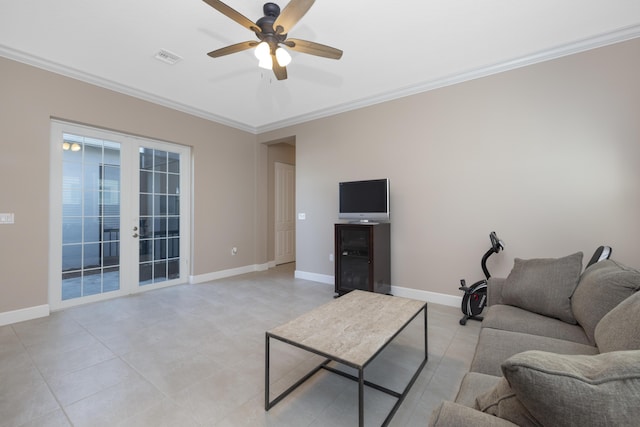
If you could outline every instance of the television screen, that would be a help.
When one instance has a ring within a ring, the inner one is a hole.
[[[389,219],[389,179],[377,179],[373,180],[342,182],[339,183],[339,218],[363,221],[373,220],[384,221]]]

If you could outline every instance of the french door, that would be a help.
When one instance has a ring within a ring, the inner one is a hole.
[[[54,309],[186,282],[189,276],[190,222],[190,149],[184,146],[101,130],[58,121],[52,121],[51,142],[49,304]]]

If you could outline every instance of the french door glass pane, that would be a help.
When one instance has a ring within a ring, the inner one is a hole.
[[[63,137],[62,224],[62,300],[103,293],[120,289],[120,206],[121,160],[119,143],[64,133]]]
[[[180,154],[154,149],[141,147],[139,159],[140,169],[139,176],[140,200],[139,211],[139,285],[145,285],[180,278],[180,255],[179,251],[180,235],[180,212],[179,208],[180,180]]]

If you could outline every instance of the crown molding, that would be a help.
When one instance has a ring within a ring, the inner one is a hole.
[[[199,109],[162,97],[143,91],[100,77],[51,61],[40,58],[21,51],[10,48],[0,44],[0,56],[71,78],[146,101],[195,116],[255,134],[256,130],[254,127]]]
[[[519,58],[479,68],[395,90],[364,98],[307,114],[276,122],[256,128],[258,134],[354,110],[397,99],[484,77],[551,60],[640,37],[640,23],[588,38],[524,56]]]
[[[424,82],[396,90],[382,93],[302,115],[256,127],[236,121],[162,97],[105,79],[55,62],[45,60],[0,44],[0,55],[7,58],[130,96],[234,128],[254,134],[258,134],[358,109],[460,83],[543,62],[640,37],[640,23],[616,30],[511,60]]]

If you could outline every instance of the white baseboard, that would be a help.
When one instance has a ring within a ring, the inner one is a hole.
[[[393,295],[449,306],[458,307],[461,305],[462,297],[403,287],[396,286],[392,286],[391,291]],[[34,319],[49,316],[50,312],[50,308],[48,304],[0,313],[0,326]],[[273,267],[270,263],[252,265],[194,276],[190,276],[190,283],[195,284],[258,271],[263,271]],[[334,276],[295,270],[295,278],[333,285],[334,281]]]
[[[397,286],[391,286],[391,294],[397,296],[419,300],[454,307],[460,307],[463,297],[451,295]],[[324,283],[334,285],[334,276],[319,274],[295,270],[295,278],[297,278]]]
[[[266,270],[270,268],[271,263],[267,263],[263,264],[257,264],[240,267],[232,269],[223,270],[189,277],[189,284],[195,284],[202,283],[210,281],[234,276],[258,271],[262,271]]]
[[[36,306],[12,311],[4,312],[0,313],[0,326],[6,325],[10,324],[43,317],[49,316],[50,312],[49,305],[45,303],[45,305]]]
[[[294,278],[296,278],[313,281],[327,284],[334,285],[334,276],[327,275],[315,273],[306,272],[298,270],[295,270]]]
[[[462,302],[462,296],[457,296],[409,288],[396,286],[391,286],[391,293],[396,296],[414,299],[447,306],[460,307]]]

